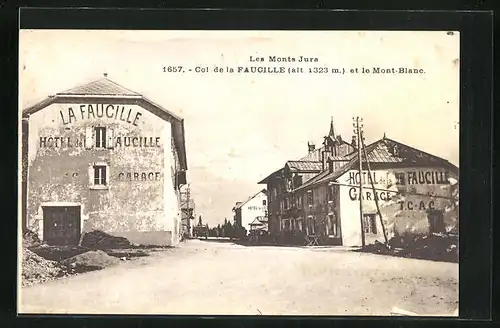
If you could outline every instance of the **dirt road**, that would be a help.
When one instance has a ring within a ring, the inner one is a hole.
[[[118,266],[27,288],[21,290],[19,313],[139,314],[192,314],[215,315],[224,314],[259,315],[389,315],[392,307],[396,306],[412,312],[430,315],[452,313],[458,306],[458,264],[389,257],[328,248],[246,247],[232,244],[207,241],[192,240],[184,243],[179,248],[156,253],[150,257],[122,263]]]

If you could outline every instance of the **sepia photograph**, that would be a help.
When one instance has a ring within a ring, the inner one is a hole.
[[[459,197],[460,37],[458,31],[428,31],[104,30],[19,30],[19,99],[18,314],[242,315],[323,316],[426,316],[459,317]]]

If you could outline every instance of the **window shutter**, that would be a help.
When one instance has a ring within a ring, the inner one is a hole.
[[[106,186],[109,186],[110,177],[111,173],[110,174],[110,169],[109,165],[106,165],[105,168],[105,182]]]
[[[106,145],[108,149],[113,149],[114,147],[114,130],[112,128],[108,128],[106,132],[107,136]]]
[[[88,170],[89,182],[89,186],[95,185],[94,184],[94,167],[91,163],[91,166],[90,164]]]
[[[87,127],[86,126],[85,135],[85,148],[88,149],[92,149],[95,137],[94,136],[94,128],[91,126]]]

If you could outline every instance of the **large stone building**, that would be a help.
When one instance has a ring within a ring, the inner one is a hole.
[[[359,173],[359,158],[356,151],[344,157],[349,160],[339,167],[335,167],[332,159],[328,168],[302,185],[292,190],[290,194],[294,211],[284,229],[288,234],[305,237],[311,235],[318,236],[322,243],[335,244],[347,246],[361,246],[363,235],[366,244],[385,241],[384,230],[388,239],[395,235],[440,233],[451,230],[458,225],[458,211],[453,210],[457,201],[458,168],[446,160],[390,139],[385,136],[383,138],[365,147],[362,152],[362,174]],[[361,221],[360,199],[362,199],[363,219]]]
[[[113,235],[126,237],[132,242],[140,244],[173,245],[179,242],[181,230],[181,219],[179,201],[179,187],[186,183],[187,166],[184,131],[184,120],[141,95],[112,82],[106,76],[102,79],[56,94],[24,110],[22,115],[23,138],[22,142],[23,164],[22,203],[23,207],[22,226],[36,232],[48,244],[78,244],[83,234],[92,230],[101,230]]]
[[[336,135],[334,129],[333,120],[332,118],[328,135],[324,137],[324,141],[322,147],[316,148],[314,144],[308,143],[308,154],[298,160],[287,161],[283,167],[263,179],[259,184],[266,184],[268,192],[268,211],[269,233],[275,237],[282,240],[289,240],[294,238],[289,232],[292,226],[297,222],[293,219],[296,217],[297,206],[302,206],[302,198],[294,198],[293,190],[299,187],[325,170],[328,164],[328,160],[332,161],[334,167],[338,168],[348,161],[347,154],[351,154],[357,148],[354,142],[349,143],[343,140],[340,135]]]

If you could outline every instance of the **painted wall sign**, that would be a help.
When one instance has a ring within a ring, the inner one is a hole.
[[[160,137],[116,137],[114,143],[116,148],[117,147],[159,147],[161,146],[160,141]]]
[[[372,180],[371,181],[370,181],[369,175],[367,171],[363,171],[361,175],[362,184],[367,185],[372,183],[370,182],[373,181],[374,184],[379,184],[380,179],[377,179],[377,173],[376,171],[372,172],[371,173]],[[348,183],[349,184],[359,184],[360,182],[360,176],[359,172],[349,172]]]
[[[118,174],[117,179],[119,181],[160,181],[161,179],[161,173],[159,172],[123,172]]]
[[[83,135],[79,137],[65,137],[59,136],[39,137],[39,148],[66,148],[81,147],[85,147],[85,136]]]
[[[39,137],[39,148],[63,148],[86,147],[86,139],[83,135],[78,138],[76,137],[48,136]],[[115,148],[122,147],[146,148],[155,147],[161,147],[160,137],[117,137],[113,139],[113,144]]]
[[[359,192],[359,188],[353,187],[349,189],[349,196],[352,201],[358,201],[361,199],[360,198],[364,200],[375,200],[388,201],[390,200],[392,196],[396,195],[396,193],[392,193],[387,191],[377,191],[376,189],[375,193],[371,190],[364,189],[362,193]]]
[[[253,210],[264,211],[268,209],[266,207],[252,206],[248,206],[248,210]]]
[[[428,201],[421,200],[419,201],[401,201],[399,202],[400,206],[400,210],[405,211],[414,211],[418,210],[422,211],[429,210],[434,210],[435,208],[435,202],[432,200]]]
[[[435,184],[449,184],[449,178],[450,176],[448,171],[443,172],[435,171],[409,171],[407,172],[403,172],[395,173],[396,180],[396,184],[400,185],[404,185],[406,184],[410,185],[421,184],[428,184],[426,185]]]
[[[106,104],[97,104],[93,105],[89,104],[82,104],[75,108],[69,106],[66,111],[64,110],[60,110],[60,116],[63,124],[66,125],[82,120],[88,120],[100,118],[106,118],[118,120],[137,126],[140,118],[143,114],[140,112],[131,108],[125,108],[125,106]]]

